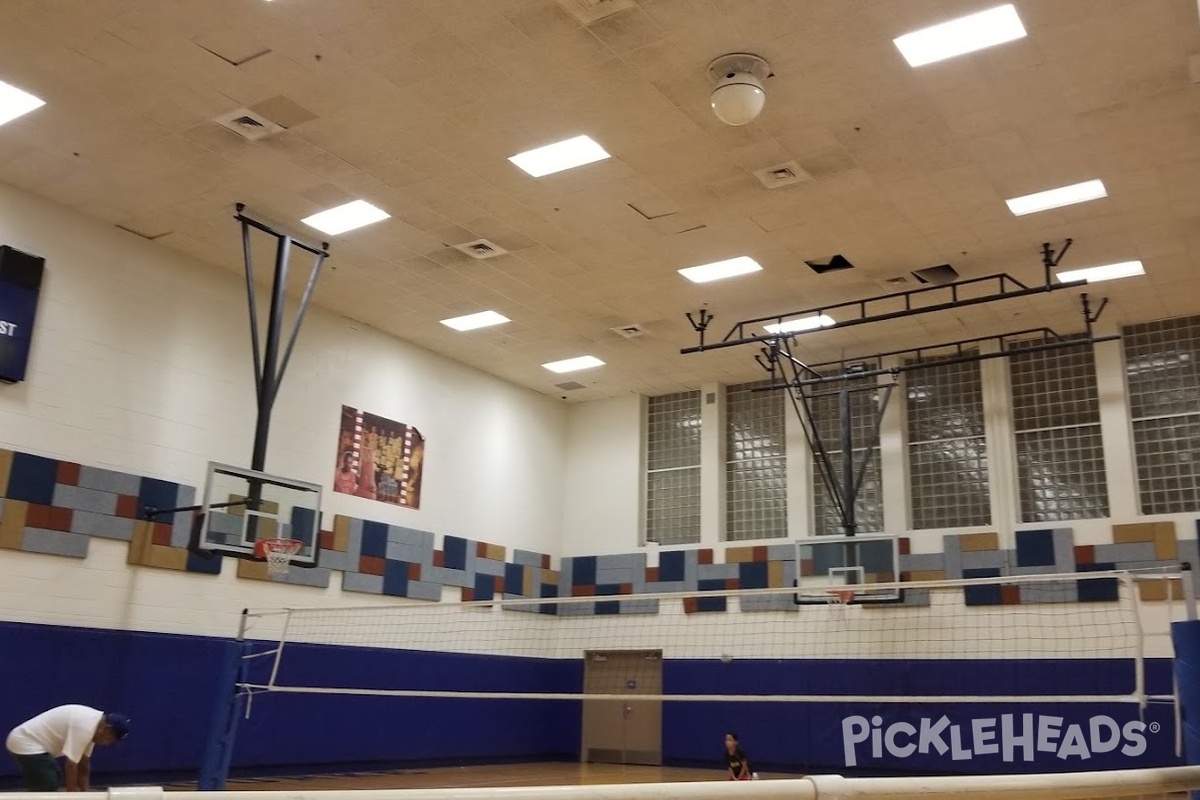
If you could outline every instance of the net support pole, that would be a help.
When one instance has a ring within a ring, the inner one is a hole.
[[[201,791],[223,791],[226,785],[245,697],[239,686],[245,682],[245,671],[247,644],[244,639],[247,616],[247,611],[243,610],[236,639],[226,643],[222,653],[209,731],[201,761],[198,786]]]
[[[1174,651],[1174,676],[1179,698],[1182,736],[1186,763],[1195,766],[1200,765],[1200,620],[1187,620],[1172,623],[1171,632]],[[1194,791],[1190,793],[1192,800],[1200,800],[1200,792]]]

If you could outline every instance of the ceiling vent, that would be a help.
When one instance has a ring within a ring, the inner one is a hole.
[[[629,324],[612,328],[611,330],[626,339],[632,339],[640,337],[647,333],[646,329],[641,324]]]
[[[563,391],[572,391],[586,388],[583,384],[573,381],[569,381],[555,385],[556,388]]]
[[[936,284],[940,285],[952,283],[959,279],[959,274],[950,264],[944,264],[936,266],[913,271],[913,275],[921,284]]]
[[[823,274],[829,272],[851,269],[855,266],[843,256],[838,253],[825,261],[807,260],[805,262],[816,274]]]
[[[243,108],[218,117],[215,121],[223,127],[250,141],[259,141],[282,132],[284,128],[263,115],[248,109]]]
[[[772,190],[794,185],[812,180],[812,176],[803,169],[793,160],[785,163],[754,171],[753,174],[766,189]]]
[[[496,244],[486,239],[479,239],[462,244],[454,245],[452,247],[477,260],[484,260],[508,254],[508,252]]]
[[[906,276],[896,276],[879,281],[879,284],[883,286],[884,288],[893,289],[904,287],[910,284],[910,279]]]
[[[558,0],[559,4],[573,16],[586,26],[617,13],[634,7],[638,4],[638,0]]]

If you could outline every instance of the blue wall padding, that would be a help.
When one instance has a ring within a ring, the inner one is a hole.
[[[1172,622],[1171,631],[1175,654],[1174,669],[1182,717],[1182,736],[1186,763],[1190,765],[1200,765],[1200,620]],[[1200,797],[1200,792],[1192,792],[1192,798]]]
[[[1145,751],[1130,757],[1114,751],[1062,758],[1053,752],[1038,752],[1033,762],[1004,763],[999,756],[981,754],[959,761],[932,753],[873,757],[870,741],[856,746],[857,764],[848,767],[843,732],[847,718],[880,716],[883,725],[913,724],[933,715],[969,731],[973,720],[1025,713],[1063,717],[1064,729],[1103,714],[1119,725],[1140,725],[1136,704],[992,703],[874,704],[864,695],[1022,695],[1123,694],[1132,691],[1133,673],[1129,660],[1081,659],[977,660],[882,660],[668,659],[664,664],[665,693],[847,695],[845,703],[664,703],[663,750],[667,763],[701,764],[720,771],[723,732],[736,729],[756,764],[766,769],[909,773],[1053,771],[1175,765],[1172,711],[1167,705],[1149,707],[1143,722],[1159,731],[1145,734]],[[231,642],[226,639],[0,622],[0,732],[53,705],[76,702],[127,712],[135,723],[131,739],[97,754],[98,786],[107,775],[196,777],[211,731]],[[322,771],[361,764],[423,765],[578,758],[582,707],[578,701],[480,700],[286,694],[256,695],[249,720],[241,719],[232,758],[234,771]],[[558,660],[366,648],[288,644],[279,675],[280,684],[351,688],[542,692],[579,692],[582,685],[582,660]],[[1147,661],[1147,691],[1157,695],[1171,692],[1171,661]],[[265,682],[271,658],[250,661],[249,681]],[[16,763],[0,757],[0,778],[12,786]],[[1190,643],[1176,641],[1181,654],[1200,651],[1195,635]],[[1194,672],[1184,686],[1197,687]]]

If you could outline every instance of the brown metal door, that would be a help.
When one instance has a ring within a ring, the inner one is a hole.
[[[585,700],[583,707],[582,753],[583,761],[626,764],[662,765],[661,740],[662,718],[660,700],[641,700],[629,698],[622,700]],[[662,651],[633,651],[590,651],[585,654],[584,693],[591,694],[662,695]]]

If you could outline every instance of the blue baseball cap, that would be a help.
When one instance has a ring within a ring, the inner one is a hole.
[[[130,731],[130,721],[128,717],[119,713],[106,713],[103,718],[104,721],[113,732],[116,740],[122,740],[127,737]]]

